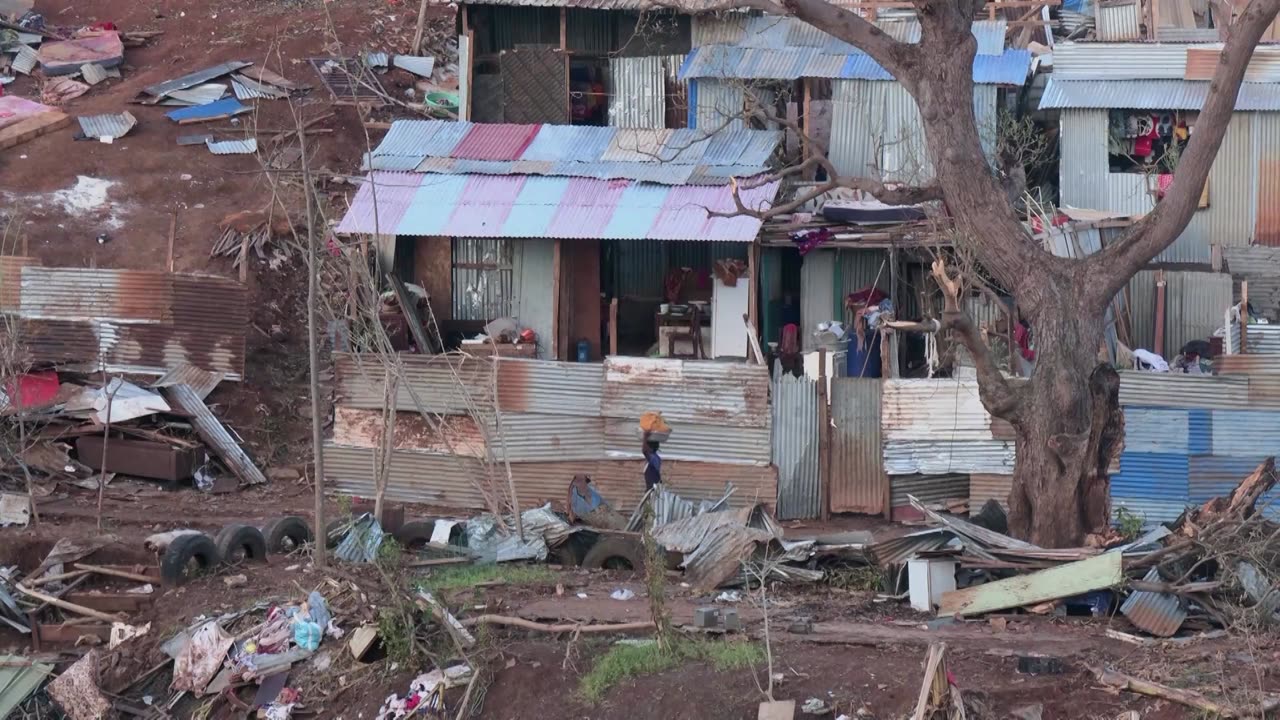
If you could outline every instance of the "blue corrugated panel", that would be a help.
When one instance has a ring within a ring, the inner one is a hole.
[[[248,112],[253,108],[244,105],[234,98],[226,98],[209,104],[182,108],[166,113],[166,117],[176,122],[196,122],[224,118]]]
[[[1193,409],[1188,411],[1188,452],[1192,455],[1208,455],[1212,453],[1212,415],[1210,411],[1202,409]]]
[[[984,84],[1014,85],[1019,86],[1025,84],[1031,63],[1031,54],[1029,50],[1006,50],[1000,55],[979,55],[974,58],[973,78],[975,83]]]
[[[694,129],[676,129],[671,132],[659,153],[662,161],[680,165],[697,165],[701,162],[710,144],[710,139],[703,137],[702,133]]]
[[[1174,521],[1182,514],[1186,507],[1185,501],[1168,501],[1145,498],[1128,498],[1115,495],[1113,487],[1112,504],[1113,512],[1120,507],[1144,519],[1146,525],[1151,525]]]
[[[1215,497],[1229,495],[1235,487],[1259,466],[1266,458],[1259,456],[1206,456],[1191,457],[1189,468],[1189,497],[1192,504],[1200,505]]]
[[[431,121],[405,120],[393,122],[387,133],[374,151],[374,156],[416,157],[420,160],[429,157],[426,148],[436,135],[443,131],[447,132],[453,128],[446,129],[451,123]]]
[[[868,55],[861,53],[849,54],[839,76],[845,79],[857,79],[886,81],[894,79],[892,75]]]
[[[1245,457],[1280,455],[1280,412],[1241,410],[1213,410],[1212,415],[1212,454],[1222,456]]]
[[[521,156],[521,160],[595,162],[601,157],[616,133],[616,128],[558,125],[543,125],[528,147]]]
[[[696,80],[690,79],[688,82],[687,128],[697,129],[698,88],[698,84]],[[682,66],[679,76],[682,79],[686,77],[686,72],[694,55],[695,49],[690,55]]]
[[[1189,493],[1189,457],[1184,454],[1133,452],[1125,450],[1121,456],[1119,473],[1112,477],[1111,490],[1113,497],[1146,498],[1170,502],[1186,503]]]
[[[732,165],[737,164],[748,144],[751,130],[721,130],[713,135],[703,157],[703,162],[707,165]]]
[[[1189,453],[1189,411],[1184,409],[1141,407],[1124,407],[1125,431],[1124,447],[1126,451],[1149,453],[1170,453],[1184,455]]]
[[[364,171],[373,170],[400,172],[410,172],[416,170],[423,158],[408,156],[380,156],[381,155],[366,153],[363,167]]]
[[[746,144],[741,154],[733,164],[741,166],[762,166],[767,164],[774,151],[782,140],[782,133],[777,131],[771,132],[761,132],[757,131],[748,136]]]

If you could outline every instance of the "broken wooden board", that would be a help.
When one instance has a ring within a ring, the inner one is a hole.
[[[71,122],[71,117],[59,111],[51,111],[40,113],[0,129],[0,150],[8,149],[68,126]]]
[[[1124,580],[1121,553],[1107,553],[1095,557],[1036,572],[945,593],[941,597],[938,613],[939,618],[958,615],[971,616],[994,611],[1024,606],[1076,595],[1121,584]]]

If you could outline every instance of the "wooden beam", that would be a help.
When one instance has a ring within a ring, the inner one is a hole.
[[[168,272],[173,273],[175,269],[174,248],[176,233],[177,219],[178,215],[176,211],[171,214],[168,239],[167,264]]]
[[[831,449],[831,437],[828,431],[830,425],[827,386],[828,363],[826,349],[819,349],[818,354],[819,370],[817,388],[818,412],[818,439],[820,502],[821,519],[824,523],[830,519]]]
[[[550,344],[550,359],[560,359],[559,339],[561,328],[560,315],[561,311],[562,253],[562,239],[554,239],[553,258],[552,291],[552,328]]]
[[[14,586],[23,594],[64,610],[109,623],[121,622],[125,619],[121,616],[105,614],[93,609],[65,601],[57,597],[18,584]]]
[[[618,352],[618,297],[611,298],[609,309],[609,355],[616,356]]]

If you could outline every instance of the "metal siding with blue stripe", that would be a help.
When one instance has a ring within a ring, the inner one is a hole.
[[[1204,409],[1193,409],[1188,411],[1188,453],[1193,456],[1211,454],[1213,450],[1212,446],[1213,440],[1212,429],[1213,425],[1211,412]]]
[[[1213,455],[1243,457],[1280,455],[1280,412],[1248,410],[1214,410],[1212,421]]]
[[[1189,458],[1186,454],[1135,452],[1125,450],[1120,457],[1120,473],[1112,477],[1111,490],[1113,497],[1136,498],[1146,498],[1171,502],[1186,502],[1189,495]]]
[[[1189,454],[1189,419],[1190,411],[1182,409],[1136,407],[1124,408],[1125,420],[1125,432],[1124,447],[1127,452]]]
[[[1186,507],[1186,501],[1169,501],[1146,498],[1134,498],[1117,496],[1113,490],[1112,501],[1113,512],[1117,509],[1122,508],[1142,518],[1146,526],[1174,521],[1182,514]]]
[[[459,175],[424,175],[416,194],[400,221],[398,233],[423,236],[440,235],[449,222],[450,218],[460,199],[467,182],[467,176]]]
[[[607,237],[642,239],[646,237],[656,221],[666,199],[667,194],[664,187],[633,184],[625,190],[620,198],[614,214],[606,226],[604,233]]]

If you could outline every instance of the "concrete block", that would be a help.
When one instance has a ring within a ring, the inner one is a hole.
[[[716,628],[719,624],[720,612],[718,608],[712,607],[704,607],[695,609],[693,620],[694,627],[701,628]]]
[[[739,614],[736,609],[724,609],[721,614],[721,618],[723,626],[726,631],[740,631],[742,626]]]

